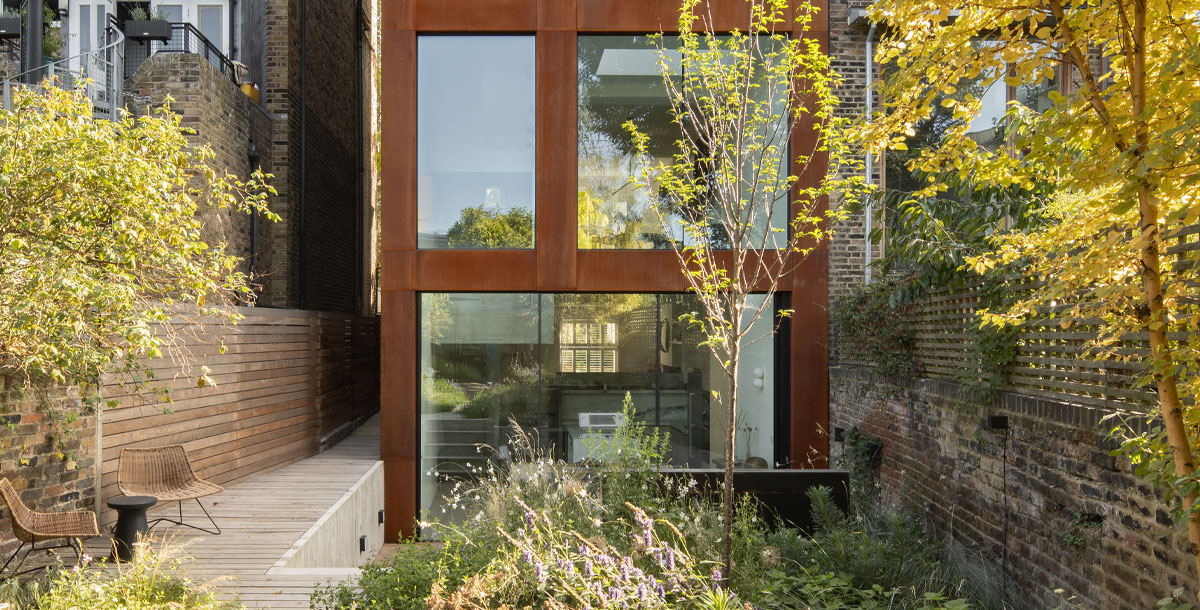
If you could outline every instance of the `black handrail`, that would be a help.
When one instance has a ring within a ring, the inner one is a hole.
[[[126,46],[125,61],[125,78],[131,77],[144,62],[151,56],[158,53],[195,53],[203,56],[223,74],[235,84],[239,84],[237,70],[232,62],[205,36],[193,24],[185,22],[171,22],[171,37],[167,41],[153,40],[136,40],[128,39]]]

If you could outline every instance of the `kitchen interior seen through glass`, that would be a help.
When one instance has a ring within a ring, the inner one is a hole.
[[[595,438],[610,434],[620,420],[623,399],[630,394],[637,419],[667,435],[671,467],[723,467],[724,410],[714,396],[728,397],[728,385],[720,366],[707,347],[700,347],[701,333],[678,319],[682,313],[699,310],[693,295],[678,294],[582,293],[578,294],[488,293],[425,293],[421,295],[420,357],[421,465],[420,507],[427,518],[456,520],[442,500],[457,479],[492,457],[490,450],[478,451],[478,444],[494,448],[501,458],[509,451],[514,421],[535,434],[542,445],[560,459],[584,463],[597,459]],[[765,337],[746,346],[739,375],[740,395],[736,457],[738,467],[770,468],[775,454],[775,343],[769,335],[773,321],[767,316],[752,327],[749,338]]]

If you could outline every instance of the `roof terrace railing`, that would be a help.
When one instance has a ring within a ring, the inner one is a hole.
[[[94,116],[107,119],[116,119],[122,105],[123,81],[118,67],[124,65],[124,35],[111,15],[105,31],[105,44],[99,48],[63,59],[54,61],[12,76],[0,83],[0,93],[4,110],[12,110],[12,95],[15,88],[36,86],[25,83],[31,76],[40,81],[44,79],[55,79],[59,87],[83,89],[93,106]]]
[[[238,84],[238,70],[233,62],[226,57],[214,44],[191,23],[181,22],[171,22],[171,37],[165,41],[152,39],[138,40],[129,40],[125,45],[124,68],[123,78],[129,79],[150,56],[159,53],[195,53],[201,55],[235,84]]]

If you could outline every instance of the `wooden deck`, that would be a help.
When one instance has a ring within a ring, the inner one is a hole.
[[[224,492],[205,499],[207,507],[223,531],[219,537],[176,526],[154,528],[155,537],[172,538],[187,543],[186,554],[194,558],[187,566],[188,575],[200,583],[220,578],[215,588],[224,595],[237,596],[247,608],[271,608],[277,610],[308,609],[310,595],[315,586],[344,580],[353,572],[346,569],[285,570],[288,574],[267,573],[288,549],[357,481],[375,464],[379,455],[379,425],[376,416],[328,451],[281,468],[227,486]],[[204,525],[208,523],[194,503],[184,503],[184,521]],[[151,517],[177,515],[174,503],[151,511]],[[87,545],[98,555],[106,554],[107,539]]]

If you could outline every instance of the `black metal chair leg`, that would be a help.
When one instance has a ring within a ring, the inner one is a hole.
[[[4,573],[4,572],[20,552],[25,546],[26,542],[22,542],[17,548],[12,555],[10,555],[4,565],[0,569],[0,574]],[[14,573],[24,563],[24,557],[22,560],[14,569]],[[26,556],[29,554],[26,551]]]
[[[152,520],[149,524],[150,531],[161,522],[167,522],[175,525],[187,527],[218,536],[222,533],[220,528],[211,515],[197,497],[195,500],[207,519],[209,520],[212,525],[213,529],[208,529],[188,523],[183,521],[182,508],[182,501],[179,502],[179,520],[175,520],[163,517]]]

